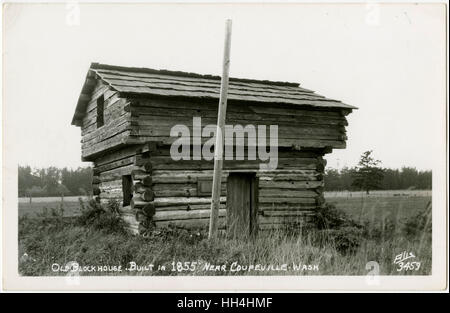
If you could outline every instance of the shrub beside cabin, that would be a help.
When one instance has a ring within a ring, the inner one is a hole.
[[[170,155],[170,146],[178,138],[169,136],[173,125],[181,124],[189,126],[192,135],[193,117],[201,117],[202,126],[216,124],[220,84],[220,77],[181,72],[112,66],[93,63],[89,70],[71,124],[81,127],[82,141],[82,160],[93,162],[94,171],[93,190],[98,201],[105,203],[112,199],[120,201],[121,205],[120,211],[131,232],[138,233],[152,227],[163,227],[171,224],[183,227],[206,227],[209,223],[212,179],[213,173],[213,160],[173,160]],[[333,148],[346,148],[346,117],[355,107],[323,97],[294,83],[264,81],[230,78],[226,125],[278,125],[278,168],[271,170],[260,170],[260,160],[236,160],[224,160],[219,228],[226,229],[229,235],[245,236],[258,230],[284,227],[289,224],[307,221],[324,202],[323,191],[324,155],[331,152]],[[246,153],[249,147],[247,139],[244,144]],[[201,138],[202,143],[212,138]]]

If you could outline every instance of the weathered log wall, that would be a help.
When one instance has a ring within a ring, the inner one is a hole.
[[[345,127],[348,123],[345,117],[350,111],[338,108],[304,108],[285,106],[278,104],[248,104],[229,102],[227,109],[226,125],[255,125],[266,125],[267,131],[271,125],[278,125],[278,147],[285,147],[322,148],[326,147],[337,148],[345,148],[347,137]],[[208,101],[198,102],[158,98],[135,98],[130,103],[130,109],[133,133],[130,137],[129,142],[138,143],[144,143],[150,141],[159,141],[169,145],[178,138],[169,136],[171,128],[176,124],[187,125],[193,137],[193,117],[201,117],[202,127],[217,123],[217,103]],[[202,143],[211,137],[208,135],[201,138]]]
[[[81,142],[82,146],[82,159],[86,161],[94,160],[98,156],[106,153],[121,146],[124,146],[127,138],[132,134],[130,119],[131,115],[126,109],[129,102],[126,98],[121,97],[118,92],[114,91],[100,80],[97,80],[97,83],[93,91],[89,101],[86,106],[86,112],[82,120],[81,131],[82,138]],[[97,100],[103,96],[104,110],[104,125],[100,127],[97,124]]]
[[[170,129],[177,124],[183,124],[189,127],[192,135],[193,117],[202,117],[202,127],[216,122],[217,106],[207,102],[202,103],[156,98],[125,98],[102,83],[98,83],[87,106],[87,113],[83,120],[82,133],[83,157],[94,161],[94,192],[103,203],[112,200],[123,201],[122,179],[124,175],[131,175],[133,197],[129,206],[121,206],[122,214],[131,231],[136,233],[151,227],[160,227],[172,224],[185,227],[208,227],[210,212],[210,184],[213,172],[213,161],[199,160],[186,160],[174,161],[170,155],[170,144],[178,138],[170,137]],[[222,187],[222,205],[219,213],[220,228],[226,228],[226,178],[230,171],[255,172],[259,182],[258,221],[260,230],[283,227],[287,224],[306,221],[323,202],[323,174],[325,163],[323,155],[332,149],[345,147],[346,109],[309,109],[265,104],[257,105],[230,103],[227,114],[227,125],[278,125],[278,160],[277,169],[272,171],[260,171],[260,160],[225,160]],[[97,98],[104,95],[104,126],[98,128],[96,124],[96,108]],[[248,136],[244,144],[246,157],[249,147]],[[211,136],[200,137],[202,144]]]
[[[122,202],[122,175],[131,175],[133,186],[133,197],[129,206],[120,208],[130,230],[136,233],[152,227],[163,227],[171,224],[184,227],[205,227],[209,224],[211,188],[213,169],[213,161],[173,161],[170,156],[170,146],[153,143],[148,145],[128,147],[109,154],[96,160],[94,170],[94,190],[104,204],[112,199]],[[255,172],[259,182],[258,215],[259,229],[268,229],[282,227],[288,224],[305,221],[323,202],[323,173],[325,162],[322,157],[323,150],[296,151],[288,149],[281,149],[278,154],[278,169],[269,171],[260,171],[258,161],[225,161],[222,183],[221,207],[219,213],[219,223],[221,230],[226,228],[226,184],[228,173],[235,171]]]
[[[202,127],[215,124],[217,116],[217,105],[208,102],[194,103],[180,100],[158,99],[143,98],[138,100],[125,98],[99,80],[87,105],[82,125],[82,160],[91,161],[111,151],[133,144],[144,144],[150,141],[155,141],[170,144],[178,138],[170,136],[170,131],[173,126],[178,124],[185,125],[190,128],[192,141],[195,135],[192,129],[193,117],[201,117]],[[345,127],[347,123],[345,116],[349,111],[342,109],[318,109],[292,108],[285,106],[264,104],[246,105],[230,102],[227,113],[227,125],[254,125],[257,129],[257,125],[266,125],[266,135],[268,143],[270,125],[278,125],[278,147],[315,148],[345,148],[347,137]],[[104,96],[104,126],[97,127],[97,98]],[[200,138],[202,144],[212,137],[211,133]],[[249,137],[257,144],[257,135]],[[246,136],[245,145],[252,145]]]

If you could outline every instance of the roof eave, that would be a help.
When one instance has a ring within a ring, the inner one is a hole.
[[[219,101],[219,97],[206,97],[178,96],[172,96],[153,94],[150,92],[146,93],[142,93],[129,91],[118,91],[122,97],[152,97],[150,96],[165,98],[195,99],[199,100],[204,99],[210,100]],[[321,109],[334,109],[349,110],[348,115],[353,110],[359,108],[339,101],[334,101],[337,105],[330,104],[326,106],[318,106],[305,104],[299,105],[286,102],[274,102],[277,104],[291,105],[297,107],[303,107]],[[274,104],[273,102],[255,101],[248,100],[244,100],[228,99],[227,102],[236,102],[258,104]]]
[[[92,70],[97,63],[92,63],[89,69],[87,74],[80,94],[77,103],[74,115],[73,116],[71,124],[77,126],[81,126],[81,120],[85,114],[84,110],[91,97],[92,91],[94,90],[96,83],[95,74]]]

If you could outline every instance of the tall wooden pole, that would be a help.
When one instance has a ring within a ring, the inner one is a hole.
[[[217,127],[214,159],[214,168],[212,192],[211,210],[209,230],[209,239],[212,239],[216,237],[218,228],[218,221],[220,204],[221,184],[221,180],[223,161],[224,130],[226,116],[227,100],[229,78],[230,56],[231,38],[232,20],[226,20],[226,31],[224,48],[223,69],[221,81],[220,97],[219,102]]]

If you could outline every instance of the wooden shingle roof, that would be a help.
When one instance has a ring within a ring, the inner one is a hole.
[[[83,103],[89,100],[89,82],[94,77],[102,80],[113,89],[123,94],[146,95],[154,95],[158,96],[215,99],[219,99],[220,89],[220,77],[216,76],[174,71],[160,70],[114,66],[96,63],[92,63],[80,96],[72,124],[78,124],[80,118],[83,114]],[[332,108],[353,109],[357,108],[340,102],[317,94],[313,91],[300,87],[298,83],[279,82],[260,80],[229,78],[228,100],[258,103],[275,103],[314,107],[319,108]]]

